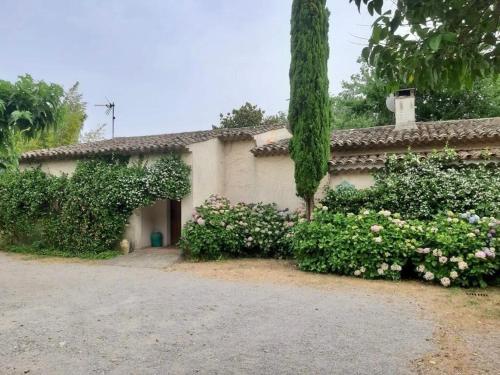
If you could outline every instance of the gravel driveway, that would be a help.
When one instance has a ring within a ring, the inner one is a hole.
[[[379,296],[322,291],[304,287],[243,283],[198,278],[188,273],[96,264],[51,262],[34,260],[28,261],[0,252],[0,374],[7,374],[327,374],[409,374],[411,360],[433,349],[431,341],[433,326],[431,322],[421,320],[409,300],[392,303]]]

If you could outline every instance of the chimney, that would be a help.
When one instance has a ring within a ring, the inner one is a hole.
[[[398,130],[416,129],[415,110],[415,89],[411,88],[407,89],[403,89],[396,92],[394,100],[395,117],[396,121],[395,125],[395,129]]]

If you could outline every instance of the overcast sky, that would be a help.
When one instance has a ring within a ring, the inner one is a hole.
[[[289,93],[288,72],[290,59],[289,38],[291,0],[23,0],[0,0],[0,79],[14,80],[19,74],[30,73],[34,78],[62,84],[66,89],[79,80],[85,100],[88,104],[88,118],[85,125],[86,131],[107,122],[109,137],[111,122],[102,109],[93,105],[104,102],[106,97],[116,102],[116,136],[155,134],[188,130],[208,129],[218,122],[218,115],[249,101],[260,106],[269,114],[287,110]],[[371,18],[366,12],[359,14],[356,7],[347,0],[329,0],[328,5],[331,12],[330,25],[330,92],[338,92],[341,82],[358,71],[357,59],[360,54],[364,40],[370,33]]]

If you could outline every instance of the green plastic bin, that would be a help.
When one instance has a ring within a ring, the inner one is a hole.
[[[153,232],[150,237],[151,241],[151,247],[163,247],[163,234],[160,232]]]

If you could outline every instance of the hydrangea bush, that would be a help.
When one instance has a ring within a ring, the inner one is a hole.
[[[394,214],[387,210],[376,211],[364,209],[357,214],[349,213],[334,213],[324,206],[315,211],[312,222],[300,221],[293,230],[293,249],[299,267],[303,270],[317,272],[328,272],[367,278],[400,279],[402,270],[408,271],[427,281],[439,282],[444,286],[456,285],[465,287],[476,286],[484,287],[500,271],[500,263],[496,253],[498,242],[496,231],[500,221],[492,217],[480,217],[473,212],[469,212],[458,215],[451,212],[438,215],[431,220],[403,220],[399,214]]]
[[[401,278],[401,272],[408,262],[412,253],[418,246],[414,233],[425,231],[421,223],[402,220],[398,214],[393,215],[390,211],[382,210],[378,212],[365,209],[356,215],[351,213],[346,214],[329,212],[328,207],[324,206],[315,211],[313,222],[301,221],[293,231],[293,244],[294,252],[298,265],[302,270],[320,272],[330,272],[345,275],[352,275],[369,279],[378,278],[397,280]]]
[[[297,215],[285,210],[278,210],[275,205],[238,203],[233,205],[224,197],[213,195],[193,212],[192,220],[185,225],[181,239],[180,244],[186,255],[196,260],[212,260],[227,257],[257,256],[266,257],[288,257],[291,253],[291,229],[296,221]]]
[[[446,215],[439,215],[433,220],[427,223],[426,231],[420,240],[422,245],[416,249],[412,258],[417,274],[427,281],[439,282],[444,286],[457,285],[466,287],[475,286],[486,287],[488,278],[500,270],[500,263],[496,255],[496,250],[498,242],[496,235],[496,229],[500,223],[496,218],[490,217],[481,218],[473,212],[469,212],[457,215],[449,211]]]

